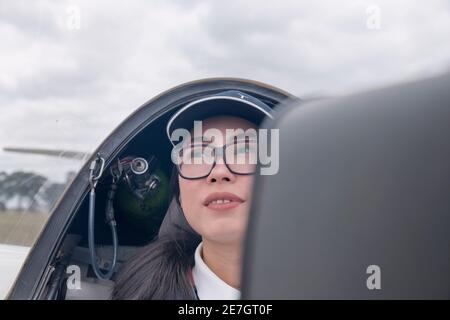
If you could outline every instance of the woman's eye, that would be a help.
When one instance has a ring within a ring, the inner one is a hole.
[[[192,156],[195,158],[198,158],[203,156],[203,151],[201,150],[195,150],[192,152]]]
[[[249,148],[247,147],[241,147],[237,149],[237,153],[240,154],[248,153],[249,152]]]
[[[256,149],[254,145],[252,144],[241,144],[236,146],[236,154],[244,154],[255,153]]]
[[[183,150],[182,151],[182,158],[183,158],[185,162],[189,162],[193,159],[197,158],[201,158],[203,153],[202,148],[187,148]]]

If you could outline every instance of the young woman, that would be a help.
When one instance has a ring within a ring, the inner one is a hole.
[[[177,151],[178,161],[172,176],[173,194],[174,199],[163,223],[158,238],[146,247],[126,264],[119,275],[112,295],[112,299],[239,299],[242,255],[242,248],[251,200],[251,191],[256,165],[257,145],[256,136],[250,136],[241,133],[255,132],[262,119],[271,116],[271,109],[260,100],[239,91],[228,91],[194,101],[177,112],[168,123],[166,132],[173,143],[173,133],[178,129],[187,129],[191,138],[182,142],[182,147]],[[201,128],[193,125],[195,120],[202,120]]]

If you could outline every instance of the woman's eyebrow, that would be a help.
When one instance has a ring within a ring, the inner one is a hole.
[[[212,141],[212,139],[207,139],[206,137],[202,136],[198,136],[196,137],[192,137],[190,143],[187,145],[191,146],[204,145],[209,145]]]

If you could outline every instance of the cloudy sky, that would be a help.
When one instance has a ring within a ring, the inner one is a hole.
[[[131,112],[158,93],[184,82],[209,77],[227,76],[253,79],[273,85],[300,96],[339,95],[407,80],[436,75],[450,69],[450,2],[446,0],[420,0],[288,1],[180,1],[137,0],[123,1],[50,1],[0,0],[0,148],[7,146],[51,148],[91,151]],[[79,169],[79,162],[35,156],[10,154],[0,151],[0,171],[29,170],[50,176],[55,180],[63,180],[65,171]]]

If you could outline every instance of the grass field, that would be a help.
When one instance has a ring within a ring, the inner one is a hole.
[[[25,246],[30,246],[34,243],[45,224],[49,216],[47,213],[25,212],[19,212],[11,211],[1,212],[0,210],[0,244],[7,244]]]

